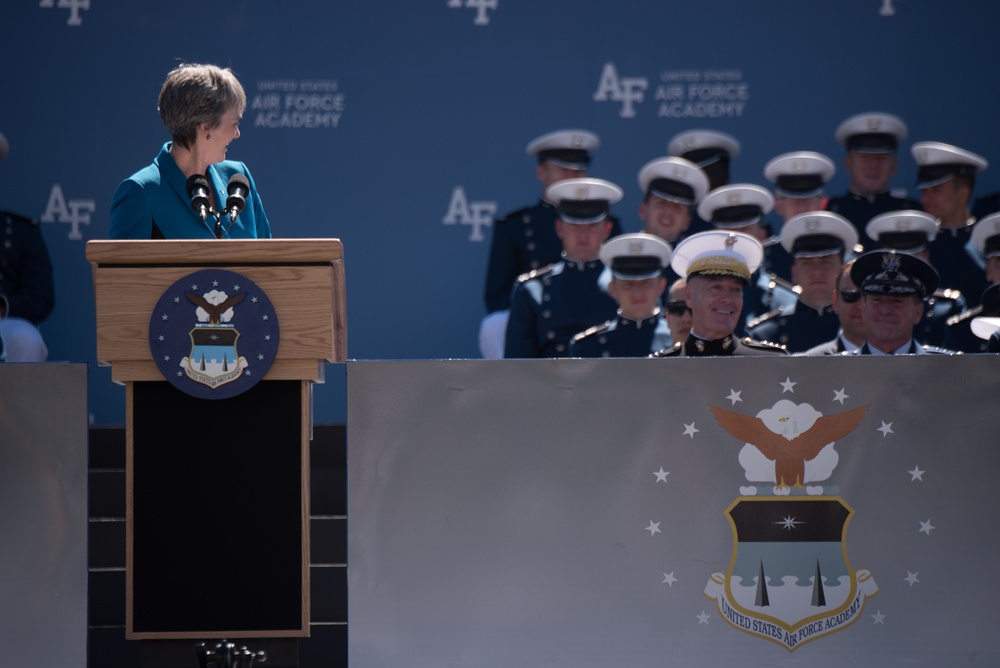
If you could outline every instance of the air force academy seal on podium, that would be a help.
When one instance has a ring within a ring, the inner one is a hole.
[[[271,302],[260,288],[244,276],[221,269],[206,269],[188,275],[174,283],[160,298],[150,318],[149,335],[150,349],[157,367],[166,379],[179,390],[197,398],[222,399],[236,396],[248,390],[264,377],[274,360],[278,349],[279,331],[277,318]]]

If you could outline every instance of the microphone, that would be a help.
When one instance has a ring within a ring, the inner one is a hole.
[[[209,181],[204,175],[196,174],[188,178],[186,184],[187,193],[191,201],[192,207],[199,215],[203,223],[207,220],[210,206],[209,191]]]
[[[228,197],[226,203],[226,209],[228,212],[231,224],[234,223],[238,215],[246,206],[246,197],[249,193],[250,185],[248,180],[243,174],[234,174],[229,180],[227,185]]]

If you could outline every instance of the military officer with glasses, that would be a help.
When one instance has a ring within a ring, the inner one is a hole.
[[[667,284],[662,271],[670,262],[671,246],[657,236],[643,233],[619,235],[603,244],[598,257],[611,274],[608,292],[618,303],[617,317],[573,336],[569,350],[569,357],[645,357],[671,344],[669,327],[661,312],[660,301]]]
[[[837,282],[837,276],[846,256],[857,243],[858,235],[853,225],[843,217],[828,211],[812,211],[795,216],[786,222],[782,230],[781,245],[793,259],[792,279],[800,291],[795,302],[758,318],[748,324],[748,332],[752,338],[782,344],[792,353],[803,352],[832,339],[838,331],[839,321],[832,305],[832,298]]]
[[[664,309],[672,343],[680,343],[685,341],[691,330],[692,322],[690,308],[685,300],[685,293],[686,283],[685,279],[679,278],[668,288],[667,299],[664,305]]]
[[[566,357],[572,336],[584,330],[613,318],[618,306],[601,279],[604,267],[598,256],[601,247],[611,233],[610,205],[621,200],[623,192],[617,185],[601,179],[577,178],[558,182],[547,188],[546,197],[556,203],[555,229],[562,245],[562,260],[544,268],[527,273],[519,277],[511,299],[510,317],[506,329],[504,358]]]
[[[836,336],[829,341],[814,347],[799,355],[805,356],[813,356],[834,355],[857,350],[862,346],[867,338],[867,331],[863,320],[861,296],[860,291],[851,279],[850,272],[854,260],[849,260],[841,266],[837,276],[836,288],[832,295],[832,308],[837,315],[840,326]]]
[[[914,339],[914,329],[923,316],[924,299],[936,290],[939,278],[934,268],[916,256],[892,250],[868,252],[856,258],[851,271],[851,278],[860,288],[862,296],[862,313],[867,333],[866,342],[852,355],[866,355],[956,354],[952,351],[923,344]]]
[[[685,301],[691,310],[692,328],[685,341],[674,343],[671,347],[655,353],[653,357],[702,356],[749,356],[784,355],[788,353],[778,345],[758,342],[735,333],[740,321],[744,290],[763,258],[763,249],[758,239],[746,234],[721,230],[711,230],[684,239],[674,250],[671,261],[674,270],[686,278]]]

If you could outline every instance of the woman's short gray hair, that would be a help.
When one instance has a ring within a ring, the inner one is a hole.
[[[241,84],[229,68],[222,68],[212,65],[186,63],[177,67],[168,74],[160,92],[158,108],[162,122],[177,144],[189,149],[193,145],[199,125],[203,123],[209,128],[219,127],[226,112],[236,111],[241,117],[246,107],[246,94]]]

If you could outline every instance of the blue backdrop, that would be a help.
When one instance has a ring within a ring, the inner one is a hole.
[[[345,247],[350,358],[475,358],[492,218],[536,200],[540,189],[524,147],[532,137],[563,127],[586,127],[602,137],[590,174],[621,184],[627,196],[615,209],[626,231],[639,230],[637,170],[647,161],[665,154],[668,138],[696,126],[723,130],[741,139],[743,151],[732,163],[732,180],[765,184],[762,165],[782,151],[817,150],[841,162],[843,152],[832,135],[839,121],[859,111],[882,110],[902,115],[911,129],[893,186],[915,190],[909,144],[921,140],[947,141],[1000,161],[1000,137],[994,128],[1000,100],[1000,61],[994,48],[1000,5],[976,0],[789,0],[672,2],[571,0],[442,0],[407,2],[225,0],[160,2],[145,0],[24,0],[0,5],[0,129],[12,145],[0,165],[0,207],[39,218],[56,267],[57,309],[43,327],[52,360],[90,362],[90,419],[99,424],[124,422],[124,394],[95,363],[93,287],[83,248],[88,240],[106,238],[110,200],[119,181],[150,162],[168,136],[155,113],[160,84],[179,60],[232,66],[248,92],[248,110],[229,156],[250,165],[277,237],[340,237]],[[346,420],[344,365],[331,365],[315,394],[317,422]],[[982,174],[977,195],[1000,189],[1000,162]],[[828,191],[839,195],[848,183],[841,168]]]

